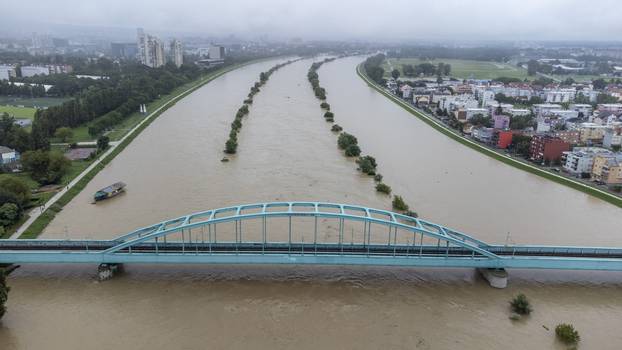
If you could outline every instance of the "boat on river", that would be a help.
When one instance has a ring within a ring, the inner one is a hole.
[[[116,182],[116,183],[101,189],[94,194],[94,200],[95,202],[110,198],[115,196],[119,194],[125,190],[126,184],[122,182]]]

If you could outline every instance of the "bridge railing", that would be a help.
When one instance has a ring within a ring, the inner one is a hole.
[[[384,240],[390,245],[407,249],[428,244],[432,241],[436,241],[437,248],[444,247],[448,252],[450,248],[457,247],[469,250],[472,256],[483,256],[494,259],[499,257],[485,249],[487,244],[470,236],[428,221],[388,211],[352,205],[317,202],[269,202],[228,207],[210,210],[179,217],[133,231],[116,239],[120,243],[105,251],[106,255],[118,252],[131,251],[132,246],[147,242],[164,244],[172,240],[191,243],[197,241],[200,233],[201,240],[213,243],[229,243],[234,242],[257,243],[265,245],[276,243],[296,244],[304,242],[304,235],[301,242],[292,236],[297,232],[292,227],[292,221],[300,218],[313,220],[313,235],[309,234],[308,243],[318,243],[318,234],[325,238],[326,232],[318,232],[318,220],[336,222],[334,239],[339,246],[347,243],[346,226],[356,222],[363,224],[362,230],[357,230],[357,244],[368,245],[376,244]],[[267,220],[283,218],[288,220],[286,227],[281,230],[288,234],[280,240],[269,239]],[[231,239],[225,240],[216,236],[219,228],[226,224],[233,224]],[[255,240],[243,239],[242,227],[255,221],[254,233]],[[354,245],[354,229],[352,229],[351,241]],[[378,231],[378,227],[384,227],[386,231]]]

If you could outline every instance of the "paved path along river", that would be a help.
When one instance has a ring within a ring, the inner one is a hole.
[[[13,274],[9,310],[0,328],[0,343],[8,349],[83,349],[86,343],[92,349],[246,348],[273,349],[301,348],[394,349],[564,348],[555,342],[552,330],[557,322],[571,322],[580,330],[584,348],[616,349],[622,340],[618,330],[622,308],[622,274],[612,273],[512,271],[508,290],[493,290],[470,270],[447,270],[327,267],[169,266],[129,266],[125,274],[104,283],[95,282],[95,266],[44,267],[27,265]],[[375,193],[372,180],[357,173],[355,164],[341,155],[305,76],[311,60],[294,63],[276,72],[258,95],[240,134],[239,154],[227,163],[221,163],[222,151],[234,113],[260,72],[275,64],[276,60],[247,66],[220,77],[167,110],[111,163],[56,217],[43,236],[49,238],[110,238],[131,229],[190,212],[231,204],[273,200],[304,199],[355,203],[385,209],[391,205],[387,197]],[[433,130],[364,84],[353,70],[362,58],[346,58],[323,65],[319,73],[338,123],[357,136],[365,154],[375,155],[387,182],[423,216],[494,242],[504,242],[510,231],[510,239],[519,243],[621,244],[619,208],[494,161],[451,140]],[[508,299],[520,291],[531,297],[535,311],[528,320],[515,323],[509,320]],[[128,184],[128,193],[97,205],[88,204],[93,191],[120,179]]]

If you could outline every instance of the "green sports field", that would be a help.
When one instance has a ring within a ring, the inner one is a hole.
[[[525,69],[515,66],[503,63],[484,61],[463,60],[453,59],[444,59],[424,60],[416,58],[392,58],[387,60],[382,64],[385,71],[385,75],[390,76],[391,69],[398,69],[402,74],[402,64],[420,64],[425,62],[437,65],[440,61],[451,65],[451,76],[460,79],[493,79],[501,77],[505,77],[523,79],[534,79],[529,77]]]
[[[20,106],[29,107],[45,108],[59,105],[66,101],[70,100],[72,98],[60,97],[46,97],[30,98],[7,96],[0,96],[0,105]]]
[[[16,118],[24,118],[33,119],[35,114],[36,110],[35,108],[27,107],[19,107],[4,105],[0,105],[0,114],[7,113],[12,116]]]

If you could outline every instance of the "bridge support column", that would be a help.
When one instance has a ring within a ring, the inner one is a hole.
[[[121,271],[122,269],[122,264],[111,264],[103,263],[99,265],[98,270],[98,277],[100,281],[104,281],[113,278],[115,274]]]
[[[488,281],[491,287],[501,289],[506,288],[507,284],[508,275],[506,270],[502,268],[501,269],[487,268],[478,268],[477,270],[481,275],[481,276]]]

